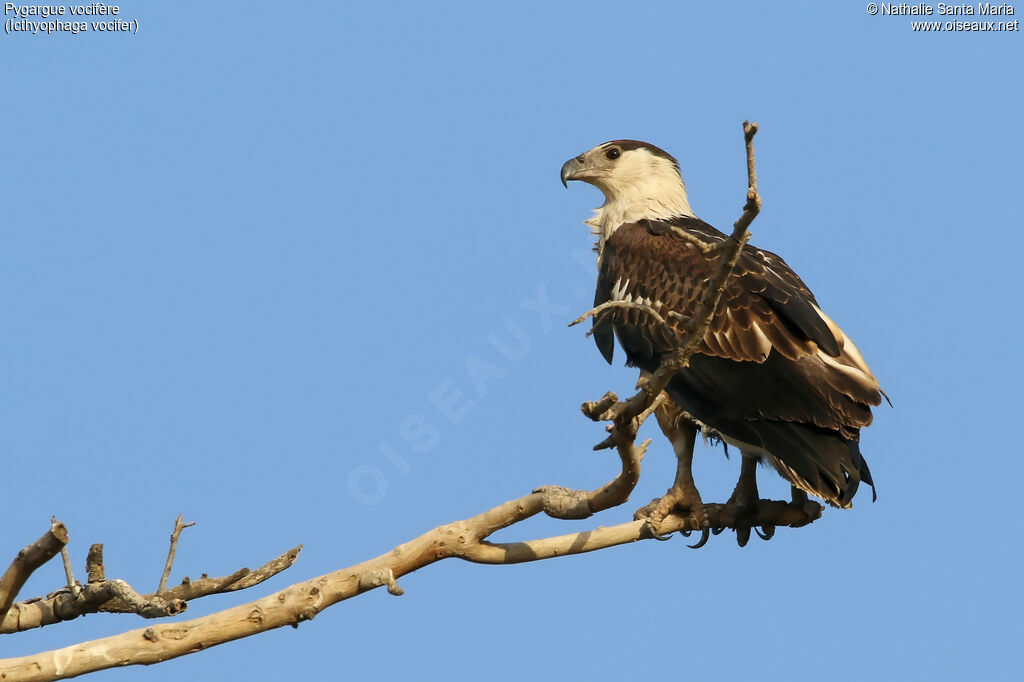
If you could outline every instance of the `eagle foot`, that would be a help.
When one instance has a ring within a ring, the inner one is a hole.
[[[700,540],[691,548],[699,548],[704,546],[708,540],[709,532],[707,525],[708,519],[699,493],[695,487],[689,487],[674,485],[663,497],[654,499],[648,504],[638,509],[634,514],[634,520],[644,520],[655,536],[659,536],[657,530],[668,515],[674,513],[681,516],[688,516],[693,519],[695,527],[701,530],[702,535]],[[683,537],[689,537],[692,531],[681,531]]]

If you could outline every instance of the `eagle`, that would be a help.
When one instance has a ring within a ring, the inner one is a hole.
[[[744,246],[707,331],[686,367],[675,372],[665,390],[680,409],[667,431],[680,462],[675,483],[662,500],[662,513],[677,507],[693,511],[702,505],[690,470],[697,431],[742,452],[740,477],[730,501],[741,515],[754,513],[758,498],[756,478],[757,463],[768,463],[792,486],[794,501],[813,495],[838,508],[849,508],[861,482],[870,485],[875,500],[874,481],[859,445],[860,429],[868,426],[884,392],[853,342],[820,307],[811,291],[780,256],[748,244]],[[730,238],[694,215],[676,158],[655,145],[636,140],[613,140],[566,161],[561,170],[562,184],[574,179],[595,185],[606,199],[587,223],[596,237],[598,273],[594,306],[617,300],[638,304],[606,307],[594,316],[592,333],[601,355],[611,364],[616,337],[629,365],[652,374],[679,343],[688,320],[697,315],[704,289],[719,263],[716,250],[707,248]]]

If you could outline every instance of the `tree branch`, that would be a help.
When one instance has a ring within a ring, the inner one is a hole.
[[[560,536],[514,543],[490,543],[485,540],[491,533],[542,511],[542,493],[535,493],[507,502],[474,517],[440,526],[374,559],[297,584],[256,601],[193,620],[157,625],[36,655],[0,660],[0,679],[10,682],[57,680],[114,667],[156,663],[269,630],[310,620],[327,607],[384,585],[392,594],[402,594],[397,579],[442,559],[453,558],[484,564],[513,564],[588,552],[655,537],[642,520]],[[753,525],[797,527],[809,523],[819,516],[822,507],[761,500],[755,516],[747,522]],[[710,527],[732,526],[736,521],[730,509],[718,503],[703,507]],[[692,517],[668,516],[659,529],[664,532],[700,530]]]
[[[653,317],[655,321],[664,326],[673,336],[675,331],[653,306],[639,301],[611,300],[603,303],[589,310],[568,324],[571,327],[583,322],[590,317],[595,317],[596,320],[593,328],[587,331],[586,336],[591,336],[597,326],[603,323],[607,318],[596,318],[598,314],[609,308],[622,308],[639,310]],[[675,312],[676,317],[684,317]],[[671,315],[676,311],[670,311]]]
[[[0,634],[12,633],[45,626],[73,619],[86,614],[102,612],[119,613],[134,613],[145,618],[167,617],[180,614],[186,610],[188,601],[202,597],[245,589],[254,586],[287,569],[297,560],[302,545],[293,548],[253,571],[243,568],[227,576],[212,579],[204,574],[197,580],[184,579],[180,585],[141,596],[124,580],[107,580],[101,577],[103,573],[101,545],[94,545],[90,553],[89,574],[99,580],[92,580],[75,594],[66,588],[44,598],[36,598],[14,604],[0,622]]]
[[[175,521],[174,528],[170,537],[170,546],[168,556],[156,591],[158,594],[164,591],[171,571],[176,553],[177,545],[180,535],[184,528],[194,526],[195,522],[183,523],[183,515],[179,514]]]
[[[36,541],[20,551],[0,580],[0,622],[3,622],[5,616],[11,608],[18,593],[31,574],[61,551],[68,541],[68,534],[64,524],[52,519],[50,529]]]
[[[0,660],[0,680],[21,682],[64,679],[111,668],[133,665],[148,665],[283,626],[297,626],[333,604],[385,585],[392,594],[402,593],[396,581],[407,574],[445,558],[458,558],[478,563],[519,563],[588,552],[654,538],[642,520],[551,538],[515,543],[487,543],[486,538],[497,530],[542,511],[542,494],[535,493],[506,503],[465,520],[438,526],[425,534],[378,557],[287,588],[264,598],[189,621],[158,625],[34,655]],[[751,525],[803,525],[816,519],[822,508],[811,503],[813,510],[791,504],[761,500]],[[724,505],[705,505],[705,511],[711,527],[731,526],[736,520]],[[668,516],[660,529],[667,531],[700,529],[691,517]]]
[[[76,595],[80,587],[75,579],[68,550],[66,544],[60,548],[60,553],[62,558],[62,562],[66,578],[67,587],[72,593]],[[51,516],[51,524],[55,526],[58,522],[55,516]]]
[[[102,543],[96,543],[91,546],[87,556],[86,568],[87,576],[87,582],[90,583],[100,582],[105,580],[105,569],[103,563],[103,547]]]

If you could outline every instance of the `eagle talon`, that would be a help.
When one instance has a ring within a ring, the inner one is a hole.
[[[760,538],[765,541],[768,541],[772,539],[775,533],[775,525],[767,524],[755,529],[755,531]]]
[[[733,509],[733,527],[736,531],[737,542],[740,547],[745,547],[751,537],[751,526],[750,521],[756,517],[759,497],[756,481],[756,468],[758,459],[743,452],[739,479],[732,495],[726,503],[726,507]]]
[[[736,528],[737,543],[741,548],[746,546],[750,538],[751,530],[750,526],[742,526]]]
[[[654,540],[661,541],[666,541],[672,538],[672,533],[664,534],[659,533],[651,519],[646,519],[644,525],[647,531]]]
[[[710,533],[708,528],[701,528],[701,536],[700,540],[696,543],[691,545],[686,545],[692,549],[699,549],[706,545],[710,537]]]

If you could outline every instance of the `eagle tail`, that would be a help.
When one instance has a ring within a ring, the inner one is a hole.
[[[873,500],[877,498],[870,470],[860,451],[858,442],[844,437],[837,432],[806,425],[781,422],[760,422],[754,428],[760,435],[764,448],[769,453],[769,460],[777,471],[793,485],[839,508],[850,508],[862,481],[872,487]]]

